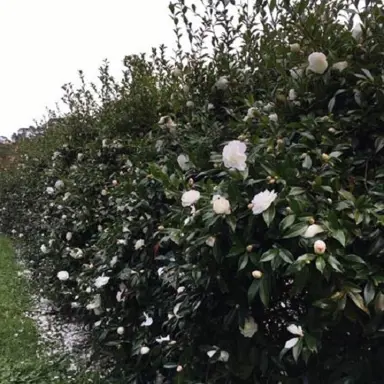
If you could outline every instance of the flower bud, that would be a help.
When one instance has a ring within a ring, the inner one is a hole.
[[[192,185],[193,187],[194,181],[191,177],[188,181],[188,183],[191,187]]]
[[[254,270],[252,273],[253,278],[258,279],[260,279],[263,275],[263,273],[262,272],[258,270]]]
[[[252,209],[253,208],[253,204],[251,203],[249,203],[247,207],[248,209]]]
[[[314,244],[314,252],[317,254],[324,254],[326,250],[326,246],[325,242],[321,240],[316,240]]]
[[[172,74],[173,76],[178,77],[182,76],[182,71],[181,69],[176,67],[176,68],[173,69]]]
[[[309,217],[308,223],[311,225],[313,225],[315,222],[314,218],[312,216],[310,219]]]
[[[328,132],[333,134],[337,132],[336,131],[335,128],[331,127],[328,129]]]
[[[328,154],[324,153],[322,155],[322,159],[324,162],[328,162],[330,158]]]
[[[246,248],[247,252],[252,252],[253,248],[253,245],[248,245]]]
[[[300,50],[301,48],[299,43],[292,43],[294,44],[290,44],[290,48],[291,52],[297,53],[301,51]]]
[[[158,231],[162,231],[166,228],[165,227],[161,225],[159,226],[158,227]]]
[[[177,372],[181,372],[183,369],[184,368],[180,365],[178,365],[176,369]]]

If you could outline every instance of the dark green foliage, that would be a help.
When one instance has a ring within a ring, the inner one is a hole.
[[[19,151],[22,158],[16,168],[0,175],[1,230],[24,234],[23,255],[29,259],[43,288],[66,311],[84,319],[93,325],[96,357],[109,357],[115,374],[123,375],[125,382],[152,382],[158,374],[184,383],[379,383],[384,379],[381,372],[384,299],[383,287],[384,131],[384,17],[380,1],[371,1],[359,14],[363,24],[361,35],[352,36],[353,1],[255,1],[253,8],[227,1],[207,2],[197,28],[188,21],[198,8],[181,0],[170,6],[179,42],[183,33],[191,42],[191,52],[184,54],[179,43],[175,60],[167,60],[162,46],[148,61],[144,56],[127,56],[125,76],[121,84],[110,78],[106,64],[101,70],[101,88],[66,89],[66,99],[72,114],[56,120],[41,136],[22,140]],[[247,144],[247,170],[230,170],[223,165],[223,145],[237,139]],[[254,196],[267,189],[276,191],[277,199],[256,216],[248,206]],[[327,56],[328,68],[321,74],[307,67],[309,54],[320,51]],[[181,204],[182,193],[190,188],[201,192],[194,215]],[[231,214],[217,215],[212,208],[212,196],[218,193],[230,202]],[[252,316],[258,325],[258,331],[248,339],[238,329],[247,325]],[[328,247],[323,254],[314,252],[314,242],[322,239]],[[286,328],[291,325],[301,326],[304,334],[293,336]],[[96,277],[109,276],[107,284],[99,288],[94,285]],[[55,275],[62,270],[68,271],[70,279],[62,283]],[[308,236],[309,225],[321,225],[322,232]],[[45,192],[60,179],[65,185],[49,194]],[[285,342],[293,337],[299,337],[293,348],[284,349]],[[177,164],[181,153],[189,156],[189,164]],[[141,326],[147,313],[154,321],[149,327]],[[174,342],[156,342],[156,338],[169,335]],[[100,309],[88,305],[100,298]],[[139,354],[144,345],[150,349],[148,354]],[[124,327],[124,335],[117,334],[118,327]]]

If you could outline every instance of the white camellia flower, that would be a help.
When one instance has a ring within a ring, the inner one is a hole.
[[[297,97],[296,91],[294,89],[290,89],[288,95],[288,100],[290,101],[294,101]]]
[[[268,116],[269,120],[275,123],[279,122],[278,121],[278,115],[275,113],[273,113]]]
[[[184,286],[180,286],[177,290],[177,293],[180,294],[184,292],[185,291],[185,287]]]
[[[103,189],[101,192],[102,197],[103,196],[106,196],[108,194],[107,190]]]
[[[320,52],[312,52],[308,57],[308,62],[309,64],[308,69],[315,73],[319,74],[323,74],[326,70],[328,67],[327,56]]]
[[[104,286],[109,283],[110,277],[104,276],[100,276],[98,277],[97,277],[94,284],[96,288],[100,288]]]
[[[270,191],[268,190],[264,190],[266,191],[261,192],[254,196],[254,197],[251,204],[252,206],[252,210],[254,215],[256,215],[260,214],[269,208],[271,204],[275,201],[277,195],[274,190]]]
[[[141,355],[145,355],[149,353],[150,351],[150,349],[148,347],[144,346],[142,348],[141,346],[140,353]]]
[[[40,248],[41,252],[45,254],[49,252],[47,247],[45,246],[47,245],[42,244]]]
[[[123,335],[125,331],[124,327],[121,326],[117,328],[117,332],[119,335]]]
[[[351,31],[352,37],[357,41],[359,41],[361,39],[362,35],[362,27],[360,22],[356,22]]]
[[[230,169],[236,169],[243,172],[246,168],[246,162],[247,158],[246,151],[246,144],[238,140],[232,140],[228,144],[224,146],[222,154],[224,166]]]
[[[190,100],[188,100],[186,104],[186,107],[189,108],[194,108],[194,102]]]
[[[326,246],[325,242],[321,240],[316,240],[314,244],[314,252],[317,254],[324,254],[326,250]]]
[[[252,107],[248,109],[247,114],[244,118],[243,121],[245,121],[245,122],[256,117],[260,112],[259,111],[256,107]]]
[[[297,326],[293,324],[291,324],[291,325],[287,327],[287,330],[294,335],[295,335],[299,336],[288,340],[285,344],[284,348],[286,349],[290,349],[294,347],[296,345],[300,338],[304,336],[304,333],[301,326]]]
[[[172,70],[172,75],[176,77],[178,77],[182,76],[183,73],[181,69],[177,67]]]
[[[57,151],[56,150],[53,154],[51,159],[54,160],[58,157],[59,157],[61,153]]]
[[[275,104],[271,102],[268,102],[267,104],[263,106],[263,111],[267,112],[271,112],[275,107]]]
[[[125,296],[124,295],[127,289],[126,285],[123,283],[122,282],[119,286],[119,290],[116,295],[116,298],[117,302],[121,302],[125,300]]]
[[[170,342],[170,335],[168,335],[165,337],[160,336],[160,337],[155,339],[156,341],[157,342],[161,344],[161,343],[166,342]]]
[[[252,338],[254,334],[258,331],[258,325],[255,321],[253,317],[249,317],[245,319],[244,327],[240,327],[239,325],[239,329],[241,333],[244,337],[251,338]]]
[[[214,104],[210,103],[208,103],[207,108],[208,111],[213,110],[215,108]]]
[[[290,44],[290,48],[291,52],[297,53],[300,52],[301,48],[299,43],[292,43],[294,44]]]
[[[231,214],[231,209],[229,200],[219,195],[214,195],[212,199],[213,211],[217,214],[221,214],[227,215]]]
[[[216,81],[215,86],[217,89],[222,90],[226,90],[228,88],[229,82],[228,78],[226,76],[222,76]]]
[[[177,125],[176,124],[172,119],[170,116],[162,116],[157,124],[168,129],[172,132],[174,131]]]
[[[315,236],[320,233],[324,232],[324,228],[317,224],[313,224],[311,225],[310,225],[302,236],[305,238],[311,238]]]
[[[297,80],[303,77],[304,71],[302,68],[295,67],[291,69],[290,72],[291,77],[295,80]]]
[[[54,188],[52,187],[48,187],[47,186],[46,191],[49,195],[52,195],[54,192]]]
[[[214,246],[216,240],[215,237],[211,236],[205,241],[205,242],[207,246],[212,247]]]
[[[142,248],[143,246],[144,248],[145,242],[143,239],[138,239],[140,240],[137,240],[134,247],[135,247],[135,250],[138,250]]]
[[[72,239],[72,232],[67,232],[66,236],[66,240],[69,241]]]
[[[95,314],[95,315],[99,315],[102,313],[101,304],[101,296],[102,295],[98,294],[94,296],[94,300],[86,306],[86,309],[89,310],[93,310]]]
[[[57,274],[57,278],[62,281],[67,281],[69,278],[69,273],[66,271],[59,271]]]
[[[62,200],[65,201],[71,196],[71,193],[70,192],[66,192],[63,197]]]
[[[61,180],[57,180],[55,183],[55,187],[56,189],[60,189],[60,188],[64,187],[64,182]]]
[[[200,192],[195,190],[191,190],[184,192],[182,196],[182,206],[184,207],[188,207],[194,205],[200,198]]]
[[[70,251],[70,256],[75,259],[79,259],[83,257],[83,251],[79,248],[75,248]]]
[[[177,158],[177,160],[178,164],[183,171],[185,171],[189,169],[190,167],[190,163],[189,156],[184,154],[180,154]]]
[[[341,72],[348,67],[348,62],[346,61],[339,61],[341,62],[337,62],[332,65],[332,69],[333,69],[337,70]]]
[[[229,353],[226,351],[220,351],[220,353],[217,360],[221,362],[227,362],[229,359]],[[207,352],[208,357],[211,358],[217,353],[218,349],[214,349]]]
[[[115,266],[118,260],[118,258],[115,254],[115,256],[113,256],[110,262],[110,266],[113,267]]]
[[[153,318],[148,315],[148,314],[144,312],[143,314],[145,318],[145,321],[141,323],[141,326],[144,327],[148,327],[152,325],[153,323]]]

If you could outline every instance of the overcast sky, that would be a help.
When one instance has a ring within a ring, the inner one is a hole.
[[[105,57],[110,61],[113,74],[119,74],[122,68],[122,58],[127,54],[151,51],[151,47],[163,44],[173,46],[173,24],[169,17],[168,6],[169,0],[0,0],[0,46],[1,50],[0,71],[0,135],[9,136],[20,128],[27,127],[46,113],[46,107],[54,108],[55,102],[59,100],[62,94],[61,86],[68,82],[76,82],[78,69],[83,69],[88,80],[94,80],[97,75],[97,70]]]

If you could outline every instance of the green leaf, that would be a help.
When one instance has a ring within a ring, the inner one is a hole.
[[[345,247],[346,243],[346,240],[344,232],[341,230],[334,230],[336,231],[332,231],[331,236],[332,234],[332,237],[339,241],[341,245]]]
[[[374,82],[374,78],[371,73],[368,69],[362,68],[361,70],[365,75],[371,82]]]
[[[240,257],[239,262],[238,272],[239,271],[240,271],[246,267],[248,263],[249,257],[248,258],[248,253],[245,253],[244,255]]]
[[[226,216],[226,221],[231,229],[231,230],[234,234],[236,230],[236,217],[233,215],[229,215],[231,216]]]
[[[368,304],[374,299],[375,295],[375,289],[374,285],[372,281],[368,281],[364,289],[364,298],[366,305],[370,305]]]
[[[293,187],[290,189],[289,196],[294,196],[299,195],[305,193],[305,189],[298,187]]]
[[[300,236],[305,233],[309,225],[306,223],[298,223],[294,225],[289,229],[289,231],[282,237],[285,238],[291,238],[295,237]]]
[[[330,266],[331,264],[331,266],[334,270],[338,272],[342,272],[343,270],[343,268],[339,261],[334,257],[330,255],[327,261]]]
[[[259,295],[261,300],[265,307],[268,307],[269,303],[269,298],[270,300],[269,294],[270,296],[269,287],[269,282],[267,278],[265,276],[260,282],[260,286]]]
[[[261,280],[253,280],[248,290],[248,300],[249,304],[251,304],[260,288],[260,286]]]
[[[325,260],[321,257],[318,257],[316,260],[316,268],[323,274],[324,269],[326,265],[326,264]]]
[[[328,112],[331,113],[335,105],[336,99],[335,97],[332,97],[329,102],[328,105]]]
[[[304,334],[305,342],[309,350],[314,353],[317,352],[317,342],[316,338],[307,333]]]
[[[353,195],[349,191],[343,190],[339,190],[338,192],[345,200],[349,200],[350,201],[355,202],[355,199]]]
[[[349,292],[348,293],[348,297],[354,302],[357,307],[366,313],[369,314],[369,311],[365,305],[362,297],[359,293]]]
[[[355,263],[366,264],[366,263],[362,258],[358,256],[353,254],[349,254],[349,255],[342,256],[345,260],[355,262]]]
[[[271,204],[271,205],[267,210],[263,212],[263,218],[267,226],[269,227],[275,216],[275,208],[274,204]]]
[[[260,261],[261,262],[265,262],[270,261],[276,257],[278,251],[275,249],[271,249],[262,254]]]
[[[377,137],[375,141],[375,150],[377,154],[384,146],[384,136],[380,136],[382,137]]]
[[[283,232],[287,229],[294,223],[296,216],[294,215],[288,215],[280,222],[279,227],[280,231]]]
[[[297,362],[303,347],[303,342],[301,337],[298,342],[296,344],[292,349],[292,353],[295,361]]]
[[[278,253],[280,258],[284,261],[289,264],[293,263],[294,259],[293,260],[293,255],[288,250],[284,249],[279,249],[279,251]]]

